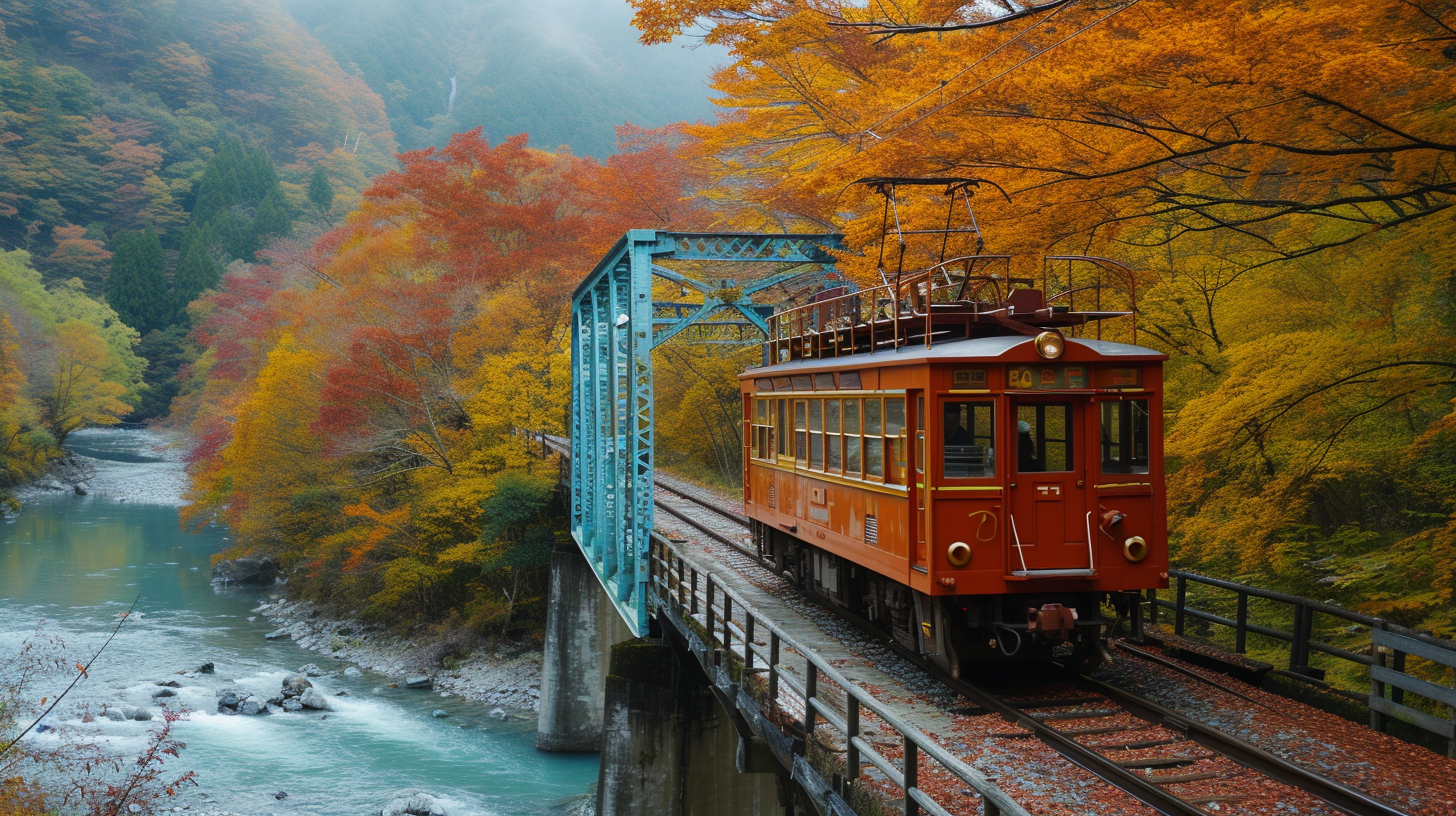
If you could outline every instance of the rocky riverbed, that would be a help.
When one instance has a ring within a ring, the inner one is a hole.
[[[508,643],[492,649],[479,649],[458,660],[448,660],[448,669],[435,657],[443,650],[439,642],[396,637],[378,627],[331,617],[314,604],[275,597],[253,610],[278,627],[269,638],[290,638],[300,647],[395,678],[400,684],[418,688],[420,680],[427,680],[430,688],[444,696],[453,695],[494,707],[491,713],[498,717],[535,713],[539,707],[542,654],[539,643]]]

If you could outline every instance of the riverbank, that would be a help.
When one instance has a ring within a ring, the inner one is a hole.
[[[538,711],[542,652],[540,642],[506,643],[489,650],[480,648],[457,660],[450,660],[448,668],[439,664],[437,656],[443,651],[439,640],[400,638],[377,626],[331,617],[313,603],[288,600],[280,592],[253,610],[278,627],[276,631],[289,637],[299,646],[344,664],[351,664],[389,676],[402,685],[411,677],[429,676],[436,692],[496,707],[493,716],[533,716]]]

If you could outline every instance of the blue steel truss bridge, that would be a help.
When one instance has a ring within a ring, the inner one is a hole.
[[[653,349],[676,337],[711,343],[758,343],[767,335],[770,292],[820,287],[838,277],[829,250],[840,246],[839,235],[736,233],[726,234],[631,230],[620,239],[576,289],[572,298],[571,531],[613,603],[636,636],[647,633],[648,540],[653,527]]]

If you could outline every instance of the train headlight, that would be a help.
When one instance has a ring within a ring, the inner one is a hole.
[[[1148,552],[1148,548],[1144,539],[1140,536],[1131,536],[1124,543],[1124,555],[1126,559],[1132,562],[1139,562],[1147,556]]]
[[[969,564],[972,559],[972,551],[968,544],[958,541],[951,544],[947,550],[947,559],[952,566],[958,568],[962,568]]]
[[[1065,347],[1065,339],[1056,331],[1045,331],[1036,336],[1034,343],[1037,353],[1045,359],[1058,359],[1062,354]]]

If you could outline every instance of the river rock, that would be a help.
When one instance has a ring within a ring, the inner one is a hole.
[[[183,685],[179,681],[170,679],[163,681],[156,681],[155,685],[162,687],[166,687],[175,689],[180,687]]]
[[[255,697],[250,697],[240,703],[237,709],[237,713],[252,716],[267,714],[267,706],[265,702]]]
[[[299,696],[313,685],[303,674],[295,673],[286,676],[282,682],[282,690],[285,695],[291,697],[295,697]]]
[[[287,712],[296,712],[304,709],[302,704],[298,699],[292,698],[284,700],[281,705],[282,709]]]
[[[437,709],[431,712],[431,716],[434,718],[444,718],[449,716],[448,712],[442,709]]]
[[[299,668],[297,672],[312,678],[325,676],[327,673],[315,664],[309,663],[304,666]]]
[[[198,673],[207,674],[213,674],[215,671],[215,667],[214,663],[209,661],[201,665],[197,670]]]
[[[142,707],[129,707],[124,710],[127,719],[138,721],[149,721],[153,719],[152,713],[149,709]]]
[[[283,629],[279,629],[269,633],[264,636],[266,640],[271,640],[269,641],[286,639],[291,637],[290,633]]]
[[[400,792],[387,804],[380,810],[380,816],[448,816],[447,811],[435,796],[417,790],[408,790]]]
[[[488,715],[504,721],[508,719],[507,713],[502,708],[494,708]]]
[[[325,697],[314,688],[308,688],[299,696],[298,700],[304,708],[327,711],[332,710],[332,707]]]
[[[406,688],[415,689],[431,689],[433,685],[432,677],[420,675],[422,676],[406,676]]]
[[[123,710],[116,708],[109,707],[105,709],[105,716],[112,721],[125,721],[127,718]]]
[[[151,695],[152,698],[168,698],[177,696],[177,691],[173,688],[161,688],[154,691]]]
[[[350,666],[343,670],[343,675],[350,677],[358,677],[362,676],[362,671],[356,667]]]
[[[213,568],[212,583],[220,585],[271,586],[284,576],[276,562],[269,558],[245,557],[236,559],[219,561]]]

